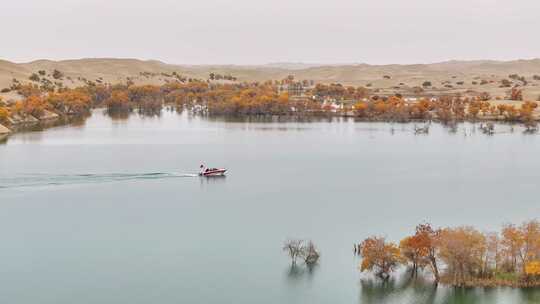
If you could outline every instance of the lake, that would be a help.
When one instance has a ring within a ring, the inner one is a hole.
[[[369,123],[340,118],[310,121],[212,119],[165,111],[158,117],[131,116],[127,119],[111,119],[97,109],[86,122],[78,125],[52,128],[45,131],[15,134],[0,146],[0,303],[131,303],[450,303],[540,303],[540,290],[503,288],[481,289],[436,288],[422,281],[411,282],[399,273],[386,285],[358,271],[359,259],[353,255],[353,244],[375,234],[396,241],[413,232],[417,224],[426,221],[438,226],[473,225],[482,231],[499,230],[503,223],[517,223],[539,217],[538,186],[540,142],[538,135],[523,135],[519,127],[498,124],[494,136],[483,135],[476,124],[460,124],[456,133],[434,123],[428,135],[413,135],[414,124]],[[321,251],[320,263],[310,270],[302,266],[291,268],[289,259],[280,248],[287,238],[312,239]],[[194,175],[201,163],[231,170],[225,178],[201,178]]]

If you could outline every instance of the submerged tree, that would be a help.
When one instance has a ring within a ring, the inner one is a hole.
[[[320,256],[319,252],[315,245],[312,241],[307,241],[295,239],[290,239],[284,242],[283,250],[288,254],[291,259],[292,265],[296,265],[297,259],[302,258],[307,265],[315,264],[318,260]]]
[[[482,273],[483,260],[487,248],[485,235],[471,227],[458,227],[456,228],[446,228],[441,231],[440,240],[440,251],[439,255],[441,259],[447,266],[447,271],[454,285],[463,286],[472,275],[477,275]]]
[[[401,252],[402,256],[411,264],[411,274],[416,275],[419,268],[423,268],[426,264],[427,260],[426,261],[427,251],[423,243],[423,239],[416,235],[412,235],[401,240],[399,245]]]
[[[434,276],[436,284],[440,279],[439,270],[437,262],[438,246],[439,241],[440,231],[433,228],[430,223],[424,223],[426,224],[421,224],[416,227],[415,238],[417,238],[417,242],[420,249],[423,255],[424,263],[429,266]]]
[[[119,111],[126,111],[130,109],[129,101],[129,97],[127,92],[119,90],[113,90],[110,97],[105,101],[108,111],[112,112]]]
[[[303,252],[303,257],[306,264],[313,264],[317,263],[318,259],[319,259],[320,255],[315,245],[312,241],[309,241]]]
[[[283,251],[284,251],[288,254],[291,259],[291,264],[295,265],[298,258],[302,256],[304,248],[304,241],[302,240],[295,239],[291,239],[284,242]]]
[[[379,237],[373,236],[364,240],[359,246],[359,255],[363,258],[359,269],[362,271],[372,271],[379,277],[384,280],[388,279],[390,275],[398,266],[403,260],[400,254],[400,249],[396,244],[387,242],[384,237]]]

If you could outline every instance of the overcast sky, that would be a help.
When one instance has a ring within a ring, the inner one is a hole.
[[[43,58],[52,59],[67,59],[87,57],[123,57],[161,60],[168,63],[191,64],[259,64],[275,62],[338,63],[369,63],[373,64],[437,62],[452,59],[511,59],[540,57],[540,0],[259,0],[10,0],[2,0],[0,12],[0,58],[20,62]]]

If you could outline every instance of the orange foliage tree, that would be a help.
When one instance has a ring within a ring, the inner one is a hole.
[[[532,262],[528,262],[525,266],[525,271],[526,275],[531,276],[540,276],[540,261],[530,261]]]
[[[536,126],[536,121],[534,118],[533,114],[534,110],[539,106],[536,102],[527,101],[522,104],[520,109],[519,112],[521,121],[523,122],[528,129],[533,128]]]
[[[486,250],[486,239],[484,235],[471,227],[459,227],[457,228],[446,228],[441,230],[439,241],[439,256],[447,266],[447,271],[454,285],[464,285],[471,275],[480,273],[484,264],[483,260]]]
[[[518,259],[521,254],[521,249],[524,242],[523,237],[520,230],[514,224],[508,224],[503,226],[502,233],[502,238],[501,243],[504,249],[506,260],[505,266],[508,271],[515,271],[518,263]]]
[[[38,117],[38,118],[42,116],[44,112],[47,108],[47,104],[44,99],[40,96],[34,95],[32,95],[23,100],[23,110],[24,114],[32,115],[33,116]]]
[[[400,242],[400,247],[404,256],[412,265],[413,273],[416,273],[419,267],[423,268],[423,267],[428,266],[433,274],[436,282],[439,282],[439,271],[437,261],[438,245],[440,230],[436,230],[432,228],[431,224],[425,223],[417,226],[414,235],[407,237]]]
[[[361,117],[365,117],[367,114],[368,107],[368,103],[363,101],[358,101],[354,106],[354,111],[357,116]]]
[[[422,239],[415,235],[413,236],[409,236],[401,240],[399,246],[401,253],[406,260],[411,263],[412,271],[413,274],[417,274],[418,268],[422,268],[425,264],[426,260],[425,258],[427,254],[425,247],[422,243]]]
[[[400,254],[399,247],[393,243],[386,242],[385,238],[381,237],[374,237],[376,236],[365,239],[359,246],[359,255],[363,258],[359,269],[362,271],[373,271],[379,278],[386,280],[390,277],[391,272],[393,272],[403,260]]]
[[[73,90],[69,89],[58,93],[49,93],[45,100],[50,104],[52,108],[58,112],[68,114],[81,114],[86,113],[90,110],[91,106],[91,97],[85,90],[79,89]]]
[[[7,120],[9,116],[9,111],[6,105],[3,101],[3,99],[4,98],[0,97],[0,123],[3,122],[5,123]]]
[[[519,253],[520,261],[523,266],[523,271],[526,272],[525,267],[532,261],[540,258],[540,222],[534,220],[524,223],[519,227],[520,235],[521,233],[522,247]]]
[[[0,122],[5,123],[7,120],[9,116],[9,111],[6,107],[0,106]]]
[[[128,92],[119,90],[116,90],[112,91],[111,95],[105,102],[108,110],[111,111],[123,111],[128,110],[130,109]]]

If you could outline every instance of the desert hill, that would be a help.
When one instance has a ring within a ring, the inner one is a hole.
[[[135,59],[96,58],[55,61],[47,60],[39,60],[26,63],[15,63],[0,59],[0,90],[11,86],[14,78],[23,83],[31,83],[30,76],[41,71],[45,77],[54,82],[59,82],[68,87],[83,85],[88,82],[113,83],[126,82],[128,79],[136,83],[161,84],[168,81],[173,81],[177,74],[187,78],[207,79],[210,72],[223,75],[231,75],[240,81],[258,81],[283,79],[289,75],[294,75],[296,79],[305,79],[324,83],[339,82],[347,85],[368,86],[383,93],[399,92],[420,86],[428,80],[433,86],[426,88],[437,94],[466,92],[467,91],[486,91],[495,96],[504,96],[508,88],[500,88],[500,81],[513,73],[526,78],[526,84],[512,80],[512,84],[519,84],[523,86],[525,98],[536,100],[540,94],[540,79],[535,79],[534,75],[540,75],[540,59],[505,61],[451,61],[429,64],[397,65],[399,64],[381,65],[355,64],[339,65],[324,65],[293,63],[277,63],[255,66],[221,65],[175,65],[153,60],[146,61]],[[55,80],[51,76],[54,70],[60,71],[64,76]],[[10,95],[4,91],[3,95]]]

